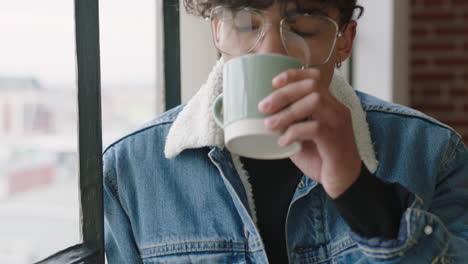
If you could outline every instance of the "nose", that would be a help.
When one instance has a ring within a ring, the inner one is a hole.
[[[266,31],[257,47],[253,50],[254,53],[258,53],[263,54],[270,53],[283,55],[287,55],[287,53],[282,43],[281,38],[280,31],[278,26],[270,26]]]

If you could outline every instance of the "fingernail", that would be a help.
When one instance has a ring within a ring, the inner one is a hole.
[[[261,102],[259,106],[261,110],[262,111],[266,112],[270,110],[271,106],[270,102],[266,101],[262,101],[264,102]]]
[[[279,145],[284,147],[285,146],[287,145],[287,138],[283,136],[278,139],[278,143]]]
[[[275,126],[278,122],[277,118],[271,117],[272,118],[267,118],[265,121],[265,126],[266,124],[267,128],[271,128]]]
[[[277,76],[273,79],[273,83],[275,83],[280,84],[284,82],[286,78],[284,74],[281,74]]]

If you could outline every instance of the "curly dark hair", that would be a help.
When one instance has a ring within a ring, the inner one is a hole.
[[[210,13],[213,8],[220,5],[232,7],[234,8],[246,6],[258,8],[266,8],[270,6],[275,2],[287,2],[288,0],[215,0],[184,0],[184,5],[188,13],[206,18],[210,16]],[[332,7],[337,8],[340,12],[340,24],[345,25],[351,20],[356,9],[359,11],[357,18],[361,16],[363,12],[363,7],[357,4],[357,0],[314,0],[325,7]],[[299,10],[301,1],[311,1],[309,0],[294,0]]]

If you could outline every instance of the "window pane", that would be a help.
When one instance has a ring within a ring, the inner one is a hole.
[[[77,124],[75,72],[74,14],[73,1],[53,0],[17,0],[15,1],[1,1],[0,6],[0,35],[2,39],[0,46],[0,215],[0,263],[31,263],[42,259],[60,250],[80,242],[78,181],[77,180]]]
[[[156,114],[156,57],[156,2],[152,0],[140,0],[130,2],[126,0],[100,0],[100,7],[101,70],[102,84],[103,143],[104,147],[153,118]]]

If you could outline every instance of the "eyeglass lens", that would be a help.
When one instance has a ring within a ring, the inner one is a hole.
[[[297,58],[305,64],[319,65],[325,63],[331,54],[336,39],[337,31],[337,25],[327,17],[316,15],[303,14],[286,17],[282,20],[280,32],[284,47],[289,56]],[[212,13],[212,19],[213,33],[217,47],[221,52],[233,55],[242,55],[250,52],[260,43],[263,33],[264,35],[270,26],[264,14],[248,9],[233,9],[224,7],[218,9]]]

